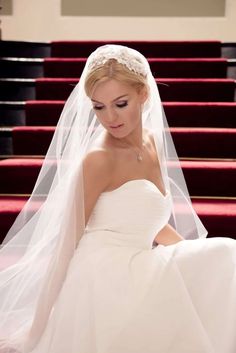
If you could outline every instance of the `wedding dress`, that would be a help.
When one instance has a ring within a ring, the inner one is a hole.
[[[32,353],[208,353],[236,353],[236,241],[229,238],[217,238],[186,240],[167,246],[159,245],[154,247],[154,237],[168,222],[171,212],[171,201],[169,189],[163,195],[154,183],[146,179],[134,179],[126,182],[116,189],[102,193],[99,197],[90,217],[83,235],[70,262],[64,283],[55,303],[42,336]]]

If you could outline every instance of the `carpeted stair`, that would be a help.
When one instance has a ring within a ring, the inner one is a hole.
[[[156,79],[157,84],[160,92],[161,99],[164,101],[174,101],[200,101],[205,102],[212,101],[231,102],[234,100],[235,88],[235,80],[227,79],[191,79],[193,78],[185,79],[176,79],[164,78],[162,79]],[[35,83],[36,85],[36,91],[35,93],[36,99],[43,100],[65,100],[68,96],[78,81],[78,79],[70,78],[38,78]]]
[[[179,157],[186,158],[184,157],[203,158],[236,158],[236,129],[232,128],[186,128],[176,127],[170,129]],[[36,126],[27,126],[23,127],[15,127],[12,129],[13,145],[14,154],[25,155],[29,154],[38,155],[45,155],[53,135],[55,128],[51,126],[44,127]],[[198,144],[200,140],[202,144]]]
[[[169,125],[175,127],[211,127],[234,128],[236,123],[236,102],[177,102],[173,101],[163,103],[166,116],[167,116]],[[25,124],[29,126],[55,126],[57,122],[65,102],[64,100],[55,100],[51,101],[43,100],[28,100],[24,106],[24,112]],[[19,110],[16,114],[20,114]]]
[[[155,77],[168,78],[195,78],[205,78],[225,78],[227,71],[227,60],[223,58],[190,59],[190,58],[181,59],[177,58],[150,58],[148,60],[152,71]],[[80,77],[86,61],[86,58],[46,58],[44,61],[44,73],[46,77]]]
[[[221,56],[223,45],[220,41],[163,42],[140,41],[124,43],[143,52],[148,58],[158,86],[177,151],[180,157],[183,170],[193,203],[196,210],[209,232],[209,236],[230,236],[236,238],[236,125],[235,78],[229,75],[229,66],[232,74],[233,60]],[[5,43],[1,41],[0,48],[3,52],[0,73],[0,123],[2,127],[0,131],[0,240],[3,238],[30,195],[41,167],[43,158],[49,145],[64,103],[74,86],[78,81],[86,59],[90,52],[104,42],[67,42],[61,41],[42,44],[43,50],[39,54],[39,46],[35,46],[36,54],[33,53],[33,43],[23,42]],[[22,60],[20,50],[28,60]]]

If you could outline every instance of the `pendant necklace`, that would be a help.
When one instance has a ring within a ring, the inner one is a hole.
[[[138,152],[131,146],[127,144],[125,145],[129,147],[132,149],[133,149],[134,153],[135,151],[136,157],[138,162],[140,162],[144,159],[143,158],[140,152]],[[142,144],[143,144],[144,147],[144,140]]]

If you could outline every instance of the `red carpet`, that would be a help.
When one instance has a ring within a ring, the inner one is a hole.
[[[227,61],[221,57],[221,41],[185,41],[181,42],[167,41],[140,41],[138,42],[119,42],[140,50],[148,59],[155,76],[177,151],[182,159],[181,162],[188,187],[196,210],[208,230],[210,236],[227,236],[236,237],[236,190],[235,186],[236,174],[236,102],[234,102],[235,80],[227,78]],[[86,58],[97,46],[106,43],[91,41],[84,42],[66,41],[51,42],[52,57],[44,60],[44,77],[36,79],[36,100],[26,102],[25,108],[26,126],[17,126],[12,129],[13,151],[16,158],[0,159],[0,235],[2,239],[26,201],[33,188],[42,164],[42,159],[48,147],[65,101],[79,79]]]
[[[179,156],[189,158],[189,157],[198,158],[200,157],[205,158],[236,158],[236,129],[230,128],[173,128],[172,126],[171,131],[175,146]],[[34,126],[27,126],[25,127],[14,127],[12,131],[14,153],[21,155],[42,155],[46,154],[48,148],[54,132],[55,128],[51,126],[46,127]]]
[[[196,199],[192,199],[194,208],[211,235],[218,236],[226,235],[234,237],[235,233],[236,206],[235,200],[211,199],[213,200],[207,199]]]
[[[106,40],[108,41],[54,41],[51,45],[51,57],[65,57],[69,58],[74,57],[86,57],[99,46],[109,43],[123,44],[138,50],[143,53],[146,57],[161,58],[171,58],[169,57],[182,58],[186,57],[195,58],[216,58],[221,56],[221,41],[112,41]]]
[[[194,198],[192,199],[194,208],[209,231],[210,235],[218,236],[222,236],[222,223],[223,225],[224,235],[234,236],[235,232],[235,227],[236,211],[235,200],[207,199],[208,198],[202,199]],[[8,230],[15,219],[26,202],[28,198],[23,196],[0,196],[0,222],[1,226],[0,231],[0,239],[3,239]]]
[[[1,242],[17,216],[24,205],[27,199],[27,197],[21,196],[15,196],[11,195],[13,196],[1,196],[0,199],[0,222],[1,226],[0,231],[0,236]]]
[[[148,60],[152,71],[155,77],[176,78],[180,77],[185,78],[225,78],[227,69],[227,60],[222,58],[193,59],[185,58],[186,59],[167,58],[163,59],[151,58]],[[44,72],[46,77],[80,77],[86,61],[86,58],[46,58],[44,62]]]
[[[228,102],[232,102],[234,99],[235,81],[228,79],[166,79],[157,79],[157,83],[160,93],[161,99],[164,101],[198,101],[207,102],[211,101]],[[67,99],[73,88],[79,80],[75,78],[40,78],[36,80],[36,94],[37,100],[63,100]]]
[[[181,127],[230,127],[234,128],[236,124],[236,102],[163,102],[164,108],[170,126]],[[26,125],[31,126],[55,126],[57,122],[65,102],[64,100],[57,101],[43,100],[39,100],[35,101],[27,101],[25,106],[26,118]]]
[[[189,190],[191,196],[232,196],[236,197],[236,190],[235,186],[236,174],[236,163],[232,161],[181,161],[181,163]],[[9,159],[0,161],[0,193],[16,193],[18,194],[31,193],[42,163],[42,159],[35,159],[31,158],[27,159],[22,159]],[[17,177],[17,184],[16,181],[16,175]]]

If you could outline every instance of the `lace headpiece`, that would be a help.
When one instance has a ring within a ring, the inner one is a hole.
[[[142,55],[137,51],[133,49],[118,45],[104,45],[93,52],[90,57],[88,65],[88,70],[91,71],[98,67],[104,65],[107,61],[111,59],[115,59],[121,64],[126,66],[129,70],[141,75],[145,78],[148,72],[148,68],[147,61],[143,59]]]

